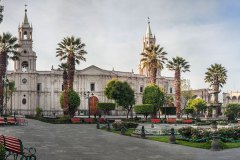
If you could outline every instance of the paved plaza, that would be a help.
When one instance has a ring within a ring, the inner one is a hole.
[[[198,160],[235,160],[239,159],[240,148],[224,150],[217,152],[213,152],[208,150],[192,148],[183,146],[152,141],[143,139],[124,136],[96,129],[95,125],[91,124],[50,124],[34,120],[29,120],[29,126],[10,126],[0,127],[0,134],[15,136],[21,139],[26,147],[32,146],[37,149],[37,159],[40,160],[155,160]]]

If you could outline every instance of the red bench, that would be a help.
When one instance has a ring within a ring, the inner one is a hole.
[[[84,122],[87,123],[93,123],[94,121],[94,119],[92,118],[84,118]]]
[[[167,118],[167,123],[176,123],[176,118]]]
[[[71,122],[74,123],[80,123],[81,121],[81,119],[77,117],[73,117],[75,118],[71,118]]]
[[[98,122],[101,123],[105,123],[106,122],[104,118],[98,118]]]
[[[36,149],[32,147],[28,148],[25,148],[23,145],[21,140],[15,137],[7,136],[0,135],[0,142],[5,148],[7,152],[6,157],[6,158],[12,155],[15,158],[13,159],[18,159],[18,155],[20,159],[29,159],[36,160],[36,154],[35,156],[36,150]]]
[[[160,123],[161,121],[161,119],[151,119],[151,123]]]
[[[17,124],[18,124],[15,118],[13,117],[7,117],[7,123],[16,125]]]
[[[191,124],[193,122],[192,119],[184,119],[183,118],[182,123]]]
[[[8,123],[7,122],[6,123],[4,117],[0,117],[0,125],[4,125]]]

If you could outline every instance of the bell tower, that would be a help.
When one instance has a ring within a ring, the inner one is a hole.
[[[14,64],[14,71],[17,72],[35,72],[36,70],[36,61],[37,57],[35,52],[32,49],[33,40],[32,39],[32,32],[33,30],[32,25],[30,25],[28,21],[26,5],[25,6],[25,11],[24,20],[21,25],[20,24],[18,29],[19,37],[19,43],[20,47],[19,49],[20,55],[19,60],[15,61]]]
[[[148,19],[148,24],[146,32],[143,38],[143,52],[145,52],[146,48],[151,47],[149,46],[155,45],[156,40],[155,35],[152,34],[151,30],[149,16]],[[149,76],[148,69],[149,68],[143,67],[143,66],[141,62],[140,61],[139,68],[139,74],[147,76]]]

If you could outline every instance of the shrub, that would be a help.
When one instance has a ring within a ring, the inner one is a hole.
[[[135,104],[134,109],[137,114],[144,114],[142,115],[146,116],[146,120],[147,118],[147,116],[152,113],[154,112],[154,106],[151,104],[143,104],[141,105],[136,105]]]
[[[191,138],[192,134],[191,129],[193,128],[191,127],[183,127],[178,130],[178,131],[181,136],[182,134],[182,136],[187,138]]]
[[[42,116],[42,112],[43,112],[42,108],[38,107],[37,106],[35,110],[36,112],[36,117],[38,117]]]
[[[211,132],[208,130],[200,128],[184,127],[182,128],[181,128],[178,130],[179,134],[186,138],[197,139],[209,138],[211,135],[210,136]]]
[[[192,128],[191,131],[192,135],[192,139],[198,139],[209,138],[211,136],[211,132],[208,130],[200,128]]]
[[[4,145],[0,143],[0,159],[3,160],[5,159],[6,151],[4,146],[2,146]]]
[[[240,112],[240,104],[236,104],[232,103],[234,104],[229,104],[228,103],[227,108],[225,113],[228,118],[228,120],[236,120],[237,117],[239,112]]]
[[[115,103],[97,103],[97,109],[100,110],[104,111],[105,115],[106,114],[110,113],[108,112],[115,109]]]
[[[156,84],[152,83],[149,83],[151,84],[147,84],[149,85],[145,87],[143,95],[142,103],[145,104],[151,104],[153,105],[153,109],[152,113],[155,115],[156,115],[156,111],[162,107],[165,101],[164,92],[162,91],[161,90]]]
[[[218,135],[222,138],[233,138],[235,140],[240,139],[240,127],[236,127],[238,128],[224,128],[218,129]]]
[[[78,93],[73,90],[69,90],[67,91],[68,99],[68,111],[70,116],[73,117],[75,113],[77,108],[80,104],[80,98],[78,94]],[[60,97],[60,102],[62,109],[64,106],[64,92],[63,92]]]
[[[115,130],[119,130],[123,127],[128,128],[136,128],[138,125],[138,123],[129,122],[117,121],[119,122],[114,122],[112,125]]]

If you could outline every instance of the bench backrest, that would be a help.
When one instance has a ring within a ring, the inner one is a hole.
[[[7,117],[7,121],[16,122],[16,119],[13,117]]]
[[[15,137],[8,136],[4,136],[4,145],[6,150],[19,154],[22,154],[23,150],[23,148],[21,140],[20,140]]]
[[[0,143],[4,145],[4,136],[2,134],[0,137]]]
[[[154,123],[160,123],[161,121],[161,119],[151,119],[151,122]]]
[[[5,121],[4,117],[0,117],[0,121]]]
[[[80,122],[82,120],[80,118],[76,117],[72,118],[71,117],[71,122],[74,123]]]
[[[183,118],[182,123],[192,123],[193,122],[192,119],[184,119]]]
[[[168,117],[167,122],[176,122],[176,118],[169,118]]]
[[[84,122],[89,123],[90,122],[91,123],[95,120],[92,118],[84,118]]]

